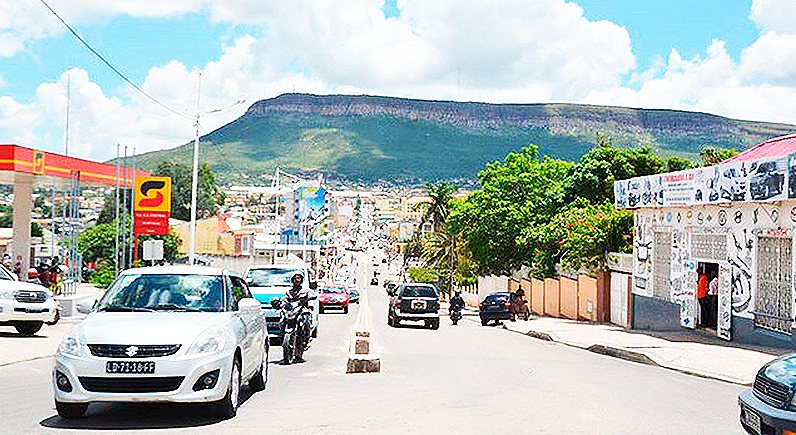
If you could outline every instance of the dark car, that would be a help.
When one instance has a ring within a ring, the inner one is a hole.
[[[796,431],[796,407],[794,403],[796,392],[796,353],[790,353],[764,365],[757,373],[752,389],[745,391],[739,396],[740,416],[741,425],[748,433],[756,435],[792,433]]]
[[[479,315],[482,325],[486,326],[490,321],[494,321],[497,323],[501,320],[515,320],[515,315],[512,311],[511,293],[506,292],[498,292],[487,295],[479,305]]]
[[[783,190],[784,178],[784,174],[777,166],[777,162],[773,161],[769,162],[763,162],[757,165],[750,177],[749,187],[752,199],[757,200],[764,200],[780,194]]]
[[[424,322],[425,326],[434,329],[438,329],[440,322],[439,311],[440,305],[438,292],[434,286],[430,284],[414,283],[408,283],[402,285],[393,293],[389,303],[387,322],[390,326],[398,326],[401,321],[420,321]]]

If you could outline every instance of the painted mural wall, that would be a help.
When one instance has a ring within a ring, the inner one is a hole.
[[[726,237],[726,261],[719,261],[719,295],[718,334],[729,339],[732,317],[742,317],[752,319],[755,305],[757,241],[759,237],[790,237],[796,227],[796,200],[791,199],[775,203],[745,201],[713,205],[697,205],[677,207],[642,208],[635,210],[633,293],[652,297],[653,268],[652,257],[654,235],[658,232],[671,232],[671,263],[669,280],[670,290],[670,301],[681,306],[681,325],[693,327],[696,313],[696,288],[698,259],[692,256],[692,240],[695,234],[721,235]],[[792,305],[796,308],[796,260],[793,269]]]

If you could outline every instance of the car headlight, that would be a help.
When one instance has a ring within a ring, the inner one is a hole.
[[[14,291],[12,290],[0,290],[0,299],[13,299],[14,297]]]
[[[74,356],[79,357],[83,356],[83,348],[80,343],[76,329],[73,329],[64,336],[58,348],[58,353],[61,354]]]
[[[226,337],[226,331],[217,325],[208,328],[196,339],[190,347],[187,353],[189,354],[199,354],[216,352],[224,348]]]

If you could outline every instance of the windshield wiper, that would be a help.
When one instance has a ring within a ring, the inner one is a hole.
[[[98,311],[113,312],[151,312],[152,310],[148,308],[136,307],[129,306],[123,305],[109,305],[98,309]]]
[[[169,303],[170,304],[159,304],[150,308],[153,310],[165,310],[180,311],[197,312],[202,311],[196,308],[189,307],[182,305],[173,304]]]

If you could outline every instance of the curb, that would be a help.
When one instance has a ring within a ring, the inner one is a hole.
[[[720,381],[737,385],[748,386],[752,386],[752,383],[715,374],[703,372],[686,368],[668,365],[663,365],[657,362],[645,353],[632,351],[624,348],[609,346],[600,344],[596,344],[586,347],[580,346],[562,341],[545,332],[530,330],[524,333],[520,331],[510,328],[503,324],[502,328],[508,331],[542,340],[557,343],[603,355],[618,358],[642,364],[649,365],[671,370],[698,377]]]

